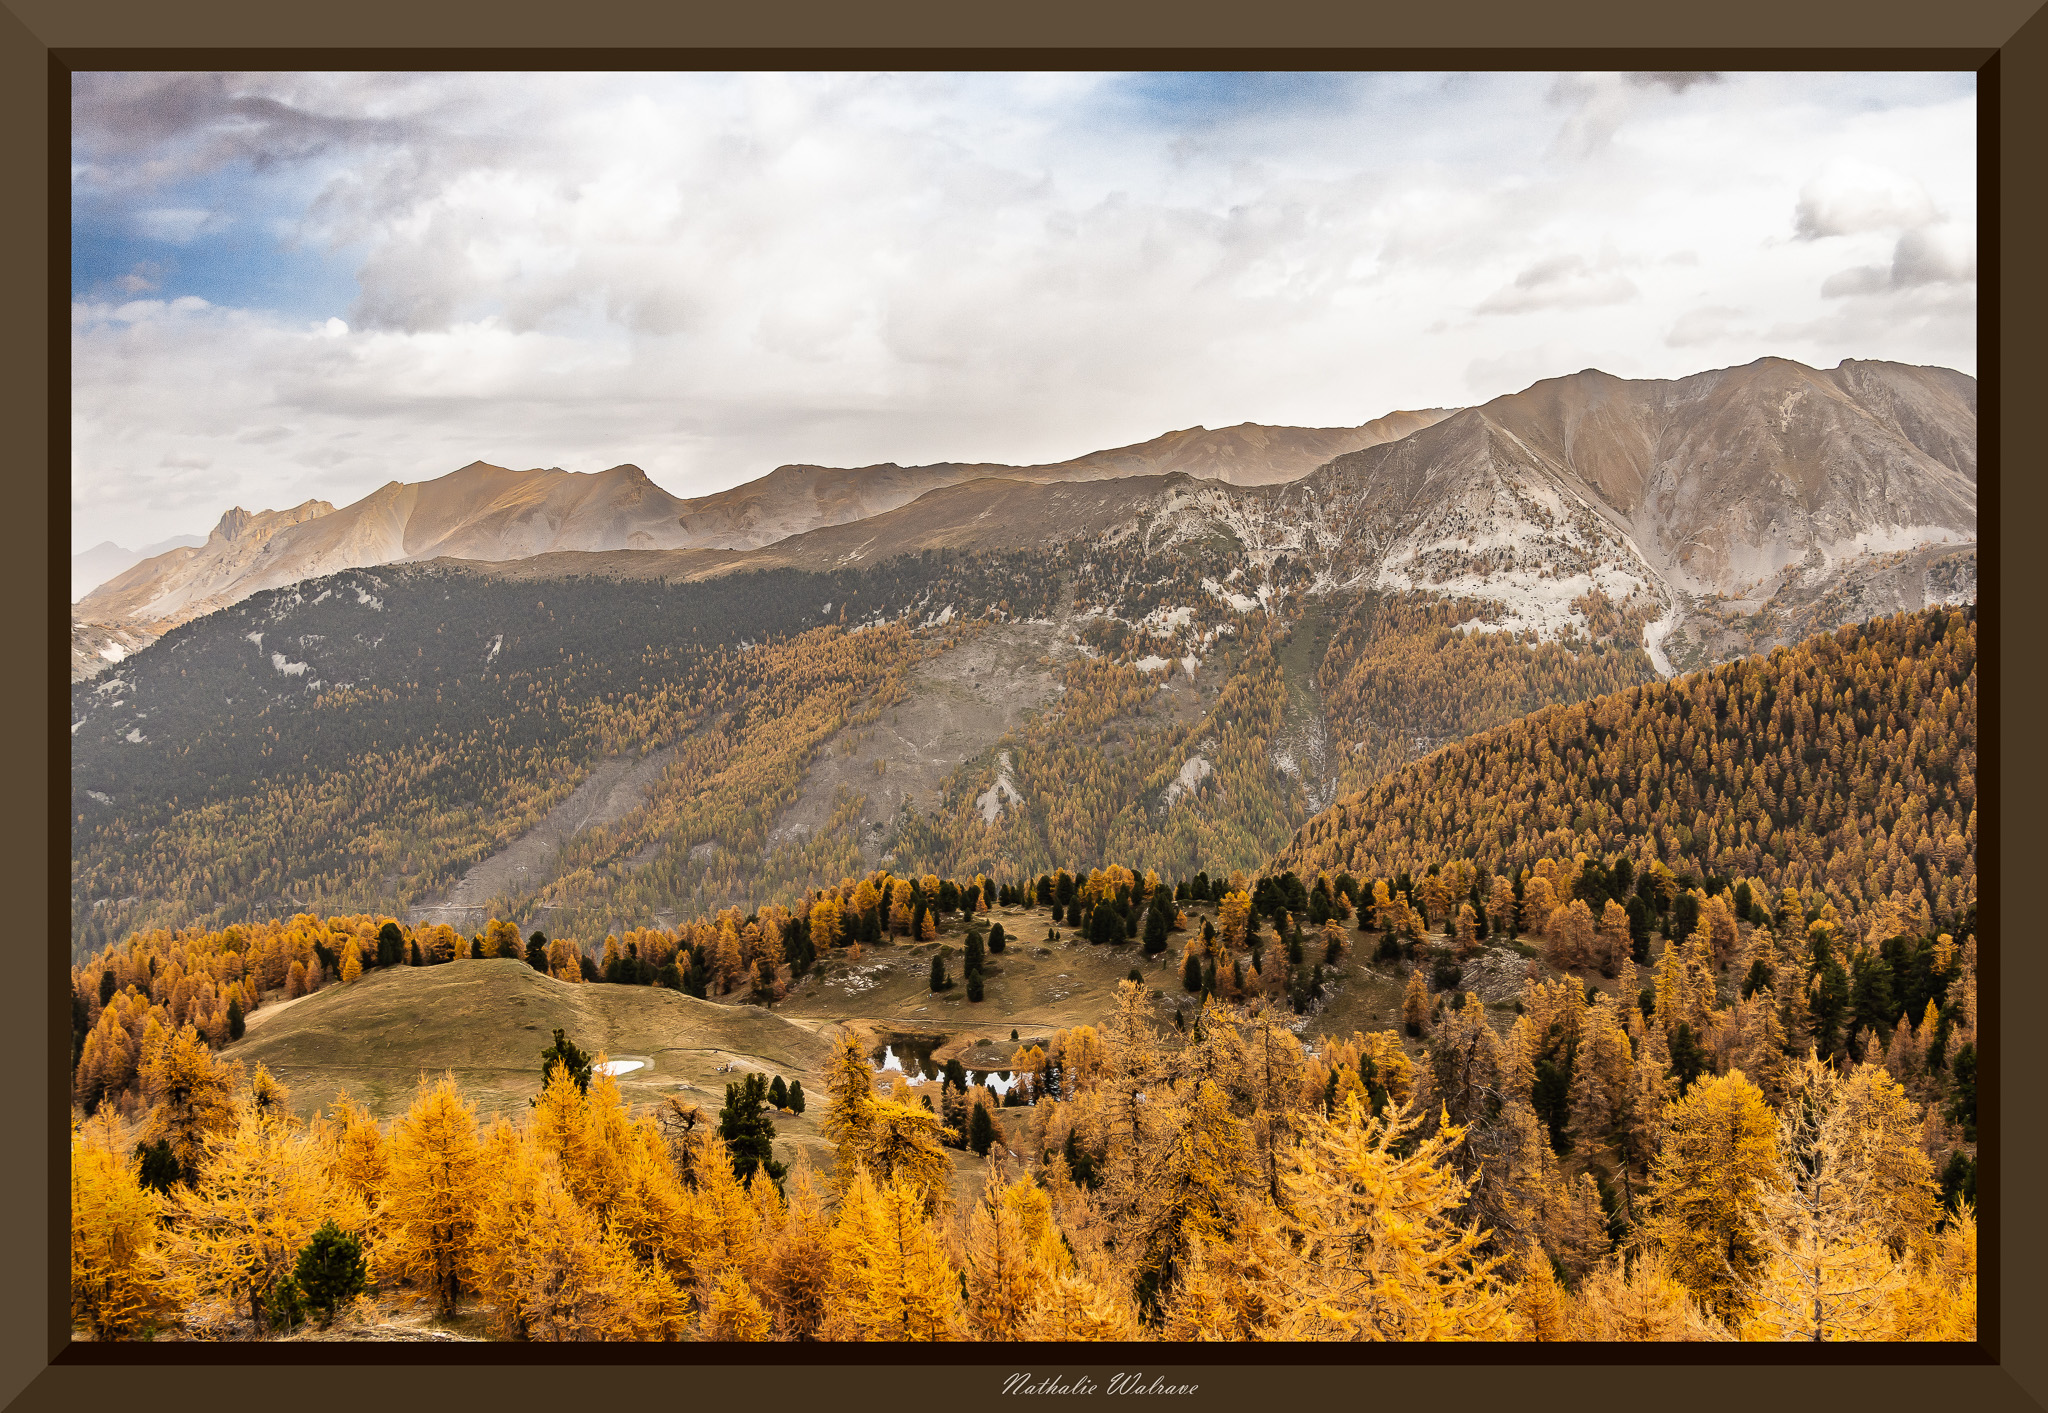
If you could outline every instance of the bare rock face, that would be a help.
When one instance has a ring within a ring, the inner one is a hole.
[[[1507,948],[1488,946],[1461,964],[1462,974],[1456,990],[1477,993],[1484,1004],[1493,1005],[1509,1004],[1521,997],[1531,964],[1516,952]]]
[[[1869,616],[1954,599],[1975,569],[1950,562],[1976,546],[1976,380],[1951,370],[1849,360],[1826,372],[1777,358],[1673,381],[1627,381],[1590,369],[1455,414],[1402,440],[1342,456],[1308,477],[1270,492],[1190,498],[1197,519],[1226,527],[1269,559],[1285,553],[1309,564],[1324,585],[1424,591],[1493,602],[1500,610],[1492,626],[1552,636],[1585,623],[1587,596],[1596,593],[1637,617],[1649,654],[1666,674]]]
[[[1823,372],[1782,359],[1769,359],[1671,382],[1626,382],[1590,372],[1547,382],[1474,411],[1526,446],[1531,464],[1579,487],[1615,518],[1662,577],[1687,593],[1737,598],[1771,592],[1787,568],[1822,567],[1861,555],[1976,537],[1976,381],[1948,370],[1849,361]]]

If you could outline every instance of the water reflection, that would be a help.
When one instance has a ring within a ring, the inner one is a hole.
[[[942,1081],[944,1068],[931,1060],[931,1053],[937,1042],[920,1046],[914,1042],[906,1042],[900,1057],[894,1045],[884,1045],[872,1059],[878,1074],[900,1073],[906,1075],[906,1083],[913,1087]],[[985,1071],[965,1070],[969,1085],[980,1084],[999,1095],[1006,1095],[1018,1081],[1012,1071]]]

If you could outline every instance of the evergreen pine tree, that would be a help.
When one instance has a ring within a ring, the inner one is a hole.
[[[1183,981],[1184,989],[1191,993],[1198,992],[1202,989],[1202,971],[1200,958],[1191,951],[1185,959],[1183,970]]]
[[[1952,1153],[1940,1176],[1939,1202],[1945,1212],[1959,1212],[1964,1202],[1974,1206],[1976,1199],[1977,1163],[1959,1148]]]
[[[985,1105],[975,1104],[968,1125],[968,1145],[977,1156],[986,1156],[995,1139],[995,1126]]]
[[[1147,908],[1144,932],[1144,953],[1147,957],[1160,955],[1167,948],[1170,926],[1165,907],[1155,903]]]
[[[777,1074],[769,1089],[768,1096],[769,1102],[777,1109],[788,1107],[788,1089],[783,1077]]]
[[[765,1170],[770,1178],[780,1182],[787,1167],[773,1158],[774,1124],[764,1109],[770,1095],[766,1078],[758,1073],[749,1073],[741,1082],[727,1084],[725,1104],[719,1113],[719,1136],[726,1145],[735,1179],[744,1184],[757,1170]]]
[[[1974,1043],[1966,1043],[1958,1051],[1950,1067],[1954,1083],[1954,1091],[1949,1108],[1949,1116],[1963,1128],[1965,1140],[1977,1142],[1977,1066],[1976,1047]]]
[[[135,1154],[139,1162],[138,1181],[143,1188],[166,1193],[184,1177],[170,1142],[166,1139],[158,1139],[155,1143],[139,1144]]]
[[[558,1027],[553,1033],[553,1044],[540,1053],[543,1061],[542,1076],[545,1085],[549,1074],[557,1065],[564,1066],[580,1091],[587,1094],[593,1070],[591,1057],[566,1038],[564,1030]]]
[[[935,954],[931,962],[930,979],[930,990],[934,992],[942,991],[948,985],[943,957]]]
[[[238,998],[231,998],[227,1010],[228,1034],[230,1040],[238,1040],[244,1037],[246,1029],[246,1021]]]
[[[1697,1042],[1688,1023],[1680,1022],[1670,1040],[1670,1068],[1681,1094],[1702,1074],[1711,1070],[1711,1058]]]
[[[805,1111],[805,1099],[800,1079],[790,1081],[786,1106],[793,1112],[800,1115]]]
[[[323,1324],[330,1324],[337,1309],[353,1299],[364,1288],[366,1273],[362,1240],[358,1235],[342,1231],[330,1217],[298,1253],[292,1278],[309,1306],[321,1313]]]

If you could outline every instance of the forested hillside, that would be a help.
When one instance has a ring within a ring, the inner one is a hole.
[[[1039,873],[1085,857],[1143,857],[1173,871],[1255,868],[1329,799],[1436,745],[1552,702],[1576,700],[1651,678],[1638,621],[1593,592],[1580,603],[1587,629],[1550,640],[1490,629],[1494,607],[1412,594],[1328,593],[1282,556],[1254,583],[1234,568],[1218,583],[1215,547],[1188,540],[1143,550],[1113,536],[1037,556],[931,553],[823,575],[783,569],[671,585],[655,579],[519,578],[439,565],[358,572],[266,594],[183,628],[74,696],[74,945],[88,949],[135,927],[210,925],[283,911],[408,913],[435,902],[471,867],[524,837],[605,761],[661,755],[645,803],[577,834],[533,872],[477,901],[493,914],[582,935],[753,898],[789,902],[815,879],[887,865],[910,871]],[[888,713],[947,674],[948,651],[974,639],[1038,644],[1050,694],[1021,727],[974,742],[919,806],[854,827],[882,775],[828,789],[811,781],[818,760],[860,748]],[[795,834],[782,821],[808,791],[828,826]]]
[[[693,735],[699,768],[716,776],[768,755],[786,772],[908,663],[917,652],[901,619],[935,591],[975,607],[1001,597],[1029,609],[1037,580],[1016,560],[982,555],[964,572],[913,558],[846,575],[751,574],[690,586],[567,579],[535,588],[437,568],[359,572],[267,594],[173,632],[102,681],[73,689],[74,943],[85,946],[135,927],[229,920],[295,907],[400,909],[527,830],[605,756],[642,753]]]
[[[1439,752],[1318,815],[1279,855],[1279,867],[1381,874],[1413,870],[1442,857],[1463,856],[1485,870],[1514,871],[1542,856],[1625,854],[1682,872],[1755,876],[1774,894],[1785,886],[1824,894],[1848,917],[1892,910],[1924,930],[1972,931],[1977,897],[1977,636],[1974,604],[1874,620],[1694,675],[1543,711]]]

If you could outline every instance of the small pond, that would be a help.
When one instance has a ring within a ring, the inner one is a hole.
[[[898,1037],[895,1042],[881,1046],[870,1055],[877,1074],[903,1073],[907,1083],[912,1086],[940,1082],[945,1067],[932,1061],[931,1054],[944,1040],[940,1038]],[[1000,1095],[1006,1095],[1017,1081],[1011,1071],[978,1071],[969,1069],[965,1072],[969,1085],[980,1084]]]

